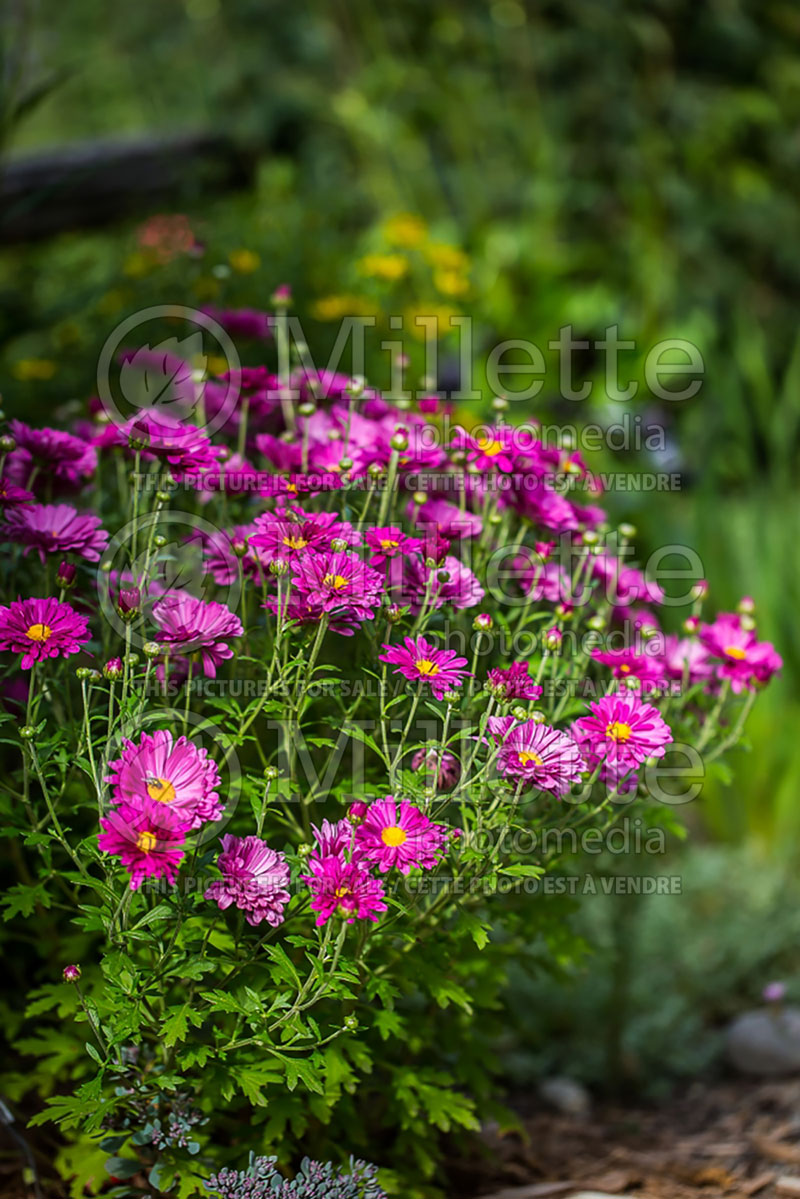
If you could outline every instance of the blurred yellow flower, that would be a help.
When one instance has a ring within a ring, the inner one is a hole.
[[[418,340],[423,341],[432,336],[440,340],[456,331],[456,327],[452,326],[450,322],[452,317],[460,315],[458,309],[434,303],[428,303],[406,311],[405,316],[405,328]]]
[[[219,295],[220,289],[220,284],[218,280],[210,276],[199,276],[192,285],[192,289],[196,297],[201,300],[210,300],[215,298]]]
[[[424,249],[425,256],[431,265],[446,270],[465,272],[469,266],[469,259],[466,253],[458,247],[447,243],[431,243]]]
[[[469,281],[459,270],[439,269],[434,272],[433,279],[434,285],[441,294],[451,296],[464,295],[469,289]]]
[[[360,259],[357,265],[360,273],[368,277],[374,277],[389,281],[394,281],[401,278],[408,272],[408,260],[403,254],[369,254]]]
[[[252,250],[242,248],[231,252],[228,256],[228,259],[232,268],[239,273],[252,273],[258,269],[261,263],[260,256]]]
[[[389,244],[408,249],[419,246],[427,235],[427,226],[420,216],[409,213],[401,213],[385,221],[382,228],[383,237]]]
[[[231,369],[226,358],[220,355],[209,355],[207,359],[207,370],[209,375],[219,375]]]
[[[57,372],[57,363],[47,359],[32,359],[21,359],[14,363],[11,368],[13,376],[21,381],[37,381],[50,380]]]
[[[375,306],[371,301],[354,295],[341,294],[322,297],[310,304],[310,311],[312,318],[322,321],[328,321],[340,319],[346,316],[360,317],[374,314]]]
[[[139,251],[135,251],[128,255],[124,261],[122,269],[124,275],[134,278],[138,278],[143,277],[151,273],[155,268],[157,264],[153,256],[145,252]]]

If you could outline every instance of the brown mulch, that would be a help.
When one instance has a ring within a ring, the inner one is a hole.
[[[800,1195],[800,1079],[768,1082],[735,1081],[712,1086],[691,1083],[681,1095],[663,1106],[629,1107],[597,1104],[588,1115],[568,1116],[539,1107],[523,1115],[524,1136],[516,1132],[502,1135],[490,1129],[481,1136],[486,1152],[451,1163],[452,1199],[552,1199],[588,1192],[652,1199],[721,1199],[733,1196],[779,1199]]]

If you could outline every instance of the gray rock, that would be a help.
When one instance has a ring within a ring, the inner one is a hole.
[[[726,1035],[727,1054],[732,1064],[743,1073],[756,1076],[776,1076],[790,1074],[800,1070],[800,1007],[775,1006],[746,1012],[735,1019],[728,1029]]]
[[[555,1076],[545,1080],[540,1084],[539,1093],[544,1100],[557,1110],[567,1115],[580,1116],[585,1116],[589,1113],[591,1106],[591,1099],[586,1089],[579,1083],[567,1077]]]

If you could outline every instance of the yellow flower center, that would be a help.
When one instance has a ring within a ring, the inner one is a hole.
[[[415,667],[421,675],[431,677],[440,674],[440,667],[435,663],[428,659],[418,659],[415,663]]]
[[[528,765],[530,762],[534,762],[538,766],[543,766],[543,760],[538,754],[532,751],[525,751],[518,754],[519,763],[524,766]]]
[[[619,670],[620,668],[620,673],[625,674],[630,674],[630,667],[626,664],[621,664]]]
[[[488,457],[494,457],[503,452],[504,447],[502,443],[496,439],[478,438],[477,444],[481,451]]]
[[[157,842],[157,837],[153,831],[144,830],[137,836],[136,846],[146,854],[151,852],[156,846]]]
[[[53,630],[45,624],[37,623],[30,626],[25,635],[31,640],[37,642],[46,642],[52,634]]]
[[[746,657],[746,651],[737,646],[730,646],[725,648],[724,654],[728,657],[738,661],[744,660]]]
[[[149,797],[155,801],[163,803],[169,803],[175,800],[176,796],[176,792],[172,784],[169,780],[161,778],[151,778],[147,783],[147,790]]]
[[[341,899],[346,897],[352,893],[348,887],[343,886],[336,889],[334,893],[335,898]]]
[[[392,848],[402,846],[407,840],[407,833],[399,826],[388,826],[381,831],[381,839],[386,846]]]
[[[399,542],[395,540],[382,539],[380,543],[381,548],[384,550],[388,550],[394,548],[398,548]]]
[[[339,591],[348,586],[349,580],[343,576],[339,575],[327,574],[323,579],[323,583],[335,590]]]
[[[308,545],[308,541],[302,537],[287,536],[283,538],[283,544],[290,548],[298,550],[304,548]]]
[[[618,742],[627,742],[630,738],[632,734],[632,730],[629,724],[622,722],[615,721],[608,724],[605,731],[605,735],[609,738]]]

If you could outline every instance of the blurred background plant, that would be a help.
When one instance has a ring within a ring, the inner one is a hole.
[[[588,1080],[671,1078],[706,1065],[716,1050],[698,1034],[759,992],[766,968],[795,968],[796,921],[780,901],[800,846],[800,697],[800,667],[797,455],[800,438],[800,346],[796,302],[800,281],[800,13],[790,5],[737,0],[698,5],[686,0],[553,0],[549,3],[408,0],[402,5],[313,0],[299,9],[266,0],[189,0],[169,8],[149,0],[108,13],[96,0],[77,0],[54,11],[11,5],[25,34],[25,56],[4,53],[3,125],[6,160],[87,139],[221,129],[258,161],[254,188],[221,198],[190,194],[175,204],[201,253],[154,251],[151,210],[115,226],[2,249],[0,256],[0,352],[5,408],[44,419],[91,392],[99,348],[119,318],[158,301],[260,307],[278,283],[290,281],[313,353],[324,359],[342,314],[402,313],[412,377],[426,370],[413,315],[472,316],[477,361],[502,338],[525,337],[542,348],[569,324],[576,339],[596,342],[611,325],[637,346],[625,360],[623,379],[639,380],[639,395],[625,406],[603,398],[603,362],[590,352],[580,357],[582,376],[596,385],[583,411],[558,399],[552,378],[537,400],[512,407],[515,418],[615,420],[623,407],[667,428],[667,467],[683,475],[680,492],[608,496],[614,514],[635,518],[648,544],[691,544],[704,562],[714,607],[730,610],[742,594],[754,593],[760,632],[777,643],[786,667],[751,719],[751,754],[737,753],[735,785],[717,773],[691,817],[695,834],[714,843],[678,859],[687,892],[681,900],[587,899],[575,918],[630,951],[630,1022],[622,1036],[613,1003],[604,1001],[604,1037],[595,1039],[597,988],[609,999],[611,956],[591,958],[564,1005],[562,980],[517,981],[516,1011],[537,1010],[537,1030],[517,1056],[516,1078],[559,1067]],[[644,386],[644,359],[652,344],[669,337],[685,337],[701,348],[707,371],[698,396],[675,404],[654,401]],[[389,370],[380,320],[369,342],[371,377],[386,385]],[[721,960],[712,985],[691,967],[692,953],[706,964],[710,946]],[[439,383],[452,377],[454,348],[444,335]],[[626,468],[665,469],[642,452]],[[658,977],[658,1010],[641,1002]],[[619,938],[619,920],[639,929]]]

